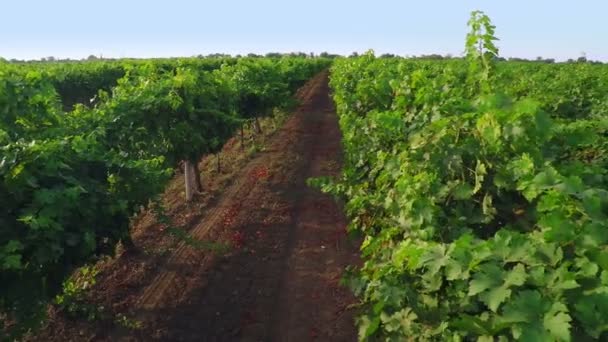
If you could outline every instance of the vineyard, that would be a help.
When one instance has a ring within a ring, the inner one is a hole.
[[[577,62],[509,61],[500,58],[495,28],[484,12],[472,12],[463,57],[435,59],[376,56],[373,52],[342,58],[302,57],[229,57],[42,63],[0,63],[0,340],[173,340],[258,340],[381,341],[585,341],[608,340],[608,67],[600,63]],[[292,112],[287,121],[265,121]],[[134,226],[146,231],[135,238]],[[167,233],[178,242],[166,243]]]
[[[344,197],[351,230],[363,236],[361,250],[365,266],[351,272],[348,282],[366,306],[358,322],[360,339],[400,341],[407,340],[476,341],[582,341],[608,338],[608,233],[608,68],[602,65],[499,62],[493,27],[485,14],[473,12],[464,60],[434,61],[376,58],[371,52],[361,57],[337,60],[332,68],[331,82],[342,131],[346,160],[342,178],[337,182],[320,179],[314,182],[326,191]]]
[[[133,245],[129,232],[130,219],[156,199],[163,191],[178,165],[183,162],[186,174],[186,200],[191,200],[195,191],[200,191],[200,172],[195,172],[196,162],[204,155],[219,151],[224,143],[244,124],[270,114],[276,108],[291,107],[290,95],[306,81],[328,65],[327,59],[284,58],[278,59],[214,59],[136,62],[96,62],[79,64],[27,65],[0,64],[0,147],[0,205],[4,209],[0,215],[0,311],[6,314],[0,323],[9,324],[1,329],[16,336],[40,324],[47,303],[61,292],[64,281],[74,270],[101,254],[112,253],[117,241],[128,247]]]

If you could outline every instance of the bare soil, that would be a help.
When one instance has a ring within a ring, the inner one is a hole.
[[[340,283],[345,266],[358,263],[357,244],[348,240],[346,233],[347,223],[340,206],[334,199],[306,185],[306,178],[340,175],[342,150],[336,114],[329,96],[327,71],[315,77],[298,92],[301,104],[283,124],[276,120],[262,121],[264,135],[249,136],[248,145],[241,149],[239,136],[227,143],[222,154],[222,169],[217,172],[215,155],[201,161],[205,191],[189,204],[183,204],[183,176],[177,176],[165,194],[164,201],[173,225],[179,226],[191,239],[230,246],[223,252],[213,252],[167,234],[165,225],[159,224],[150,212],[143,212],[135,221],[134,240],[142,253],[121,253],[96,265],[100,270],[97,281],[89,293],[89,302],[108,312],[111,319],[93,319],[73,318],[56,309],[51,309],[49,324],[33,340],[52,341],[357,341],[353,317],[355,298]],[[120,325],[117,317],[125,317]]]

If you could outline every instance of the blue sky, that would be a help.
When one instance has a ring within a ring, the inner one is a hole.
[[[465,0],[373,1],[313,0],[297,1],[261,0],[237,1],[233,0],[199,1],[174,0],[170,1],[110,0],[91,1],[81,0],[22,0],[14,1],[4,0],[0,12],[0,56],[5,58],[36,59],[47,56],[81,58],[92,54],[110,57],[153,57],[186,56],[219,52],[232,53],[254,53],[302,51],[318,53],[324,51],[346,54],[374,49],[378,54],[388,52],[404,55],[414,55],[435,53],[459,55],[463,50],[466,24],[470,11],[477,9],[484,10],[497,26],[501,56],[534,58],[538,56],[560,59],[577,58],[584,53],[589,59],[608,61],[608,1],[564,0]]]

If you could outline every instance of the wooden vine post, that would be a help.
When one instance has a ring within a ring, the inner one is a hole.
[[[189,202],[193,199],[195,192],[201,191],[200,186],[200,180],[197,181],[197,177],[199,177],[197,168],[193,162],[186,160],[184,164],[184,175],[185,185],[186,201]]]

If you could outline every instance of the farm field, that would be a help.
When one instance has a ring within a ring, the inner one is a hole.
[[[174,180],[165,196],[167,213],[172,219],[171,224],[187,232],[192,240],[177,240],[167,233],[168,225],[156,223],[152,214],[138,220],[134,229],[134,243],[144,252],[135,254],[124,254],[114,260],[107,260],[97,266],[96,284],[87,293],[87,302],[99,307],[112,308],[107,312],[94,312],[101,317],[90,321],[71,319],[56,311],[46,328],[35,339],[60,341],[80,338],[113,341],[119,339],[151,340],[282,340],[302,336],[319,339],[356,340],[352,309],[347,308],[355,299],[339,282],[344,267],[357,261],[356,246],[346,239],[346,220],[332,198],[305,186],[306,177],[337,174],[339,170],[339,132],[335,115],[328,97],[326,71],[312,79],[298,94],[302,105],[275,132],[271,122],[261,121],[266,135],[250,136],[259,140],[258,152],[242,151],[238,135],[224,146],[222,171],[217,174],[215,157],[204,159],[199,169],[209,170],[203,193],[185,206],[174,186],[182,186],[182,179]],[[115,317],[125,317],[126,323],[115,322]],[[209,248],[191,241],[215,244]]]
[[[330,58],[310,56],[228,57],[42,63],[0,63],[0,251],[0,340],[53,341],[586,341],[608,340],[608,66],[584,60],[566,62],[509,60],[500,57],[494,25],[483,12],[472,12],[462,57],[407,58],[373,53]]]
[[[361,234],[364,265],[351,277],[351,286],[366,305],[358,324],[361,339],[413,340],[544,341],[606,340],[608,300],[607,230],[608,226],[608,140],[608,68],[602,64],[579,63],[559,64],[503,62],[498,59],[493,27],[487,16],[475,11],[471,17],[465,59],[442,61],[405,60],[376,58],[372,53],[353,59],[338,59],[332,67],[331,83],[343,134],[345,160],[342,180],[335,182],[319,179],[316,184],[329,193],[346,198],[345,211],[351,220],[350,229]]]

